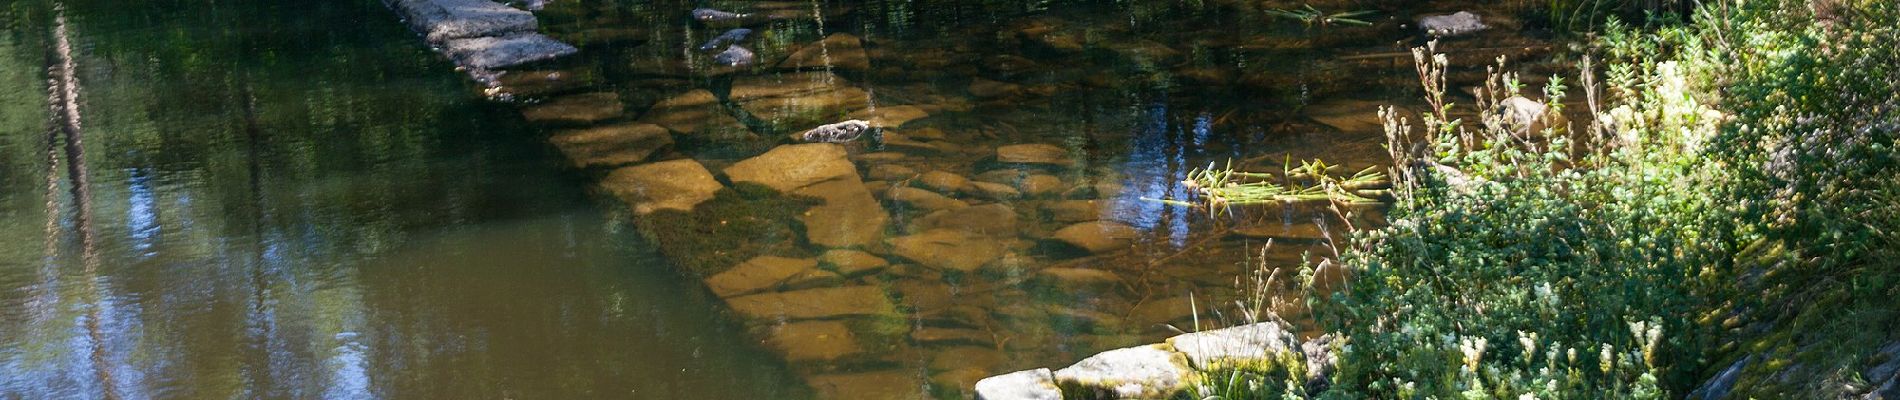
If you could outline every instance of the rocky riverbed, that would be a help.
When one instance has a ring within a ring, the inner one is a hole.
[[[1158,341],[1194,327],[1239,323],[1245,308],[1306,322],[1306,298],[1342,284],[1345,272],[1309,268],[1354,230],[1382,224],[1378,206],[1335,209],[1325,201],[1241,208],[1217,218],[1155,199],[1187,199],[1184,174],[1220,161],[1272,173],[1287,160],[1319,158],[1357,170],[1385,161],[1376,107],[1404,97],[1409,61],[1396,44],[1425,39],[1410,15],[1391,13],[1371,27],[1304,30],[1263,16],[1226,20],[1224,15],[1261,15],[1262,4],[1239,2],[1157,8],[1086,6],[1057,10],[938,6],[903,12],[904,2],[716,2],[722,15],[675,6],[630,7],[555,1],[536,15],[481,0],[393,0],[392,5],[453,60],[475,71],[483,94],[518,107],[576,167],[595,175],[599,193],[626,209],[625,219],[693,279],[721,298],[764,347],[792,366],[821,397],[851,399],[967,397],[984,377],[1039,366],[1066,364],[1100,351]],[[1541,54],[1537,43],[1500,33],[1514,27],[1509,19],[1489,19],[1484,30],[1458,24],[1467,58]],[[524,37],[572,44],[576,48],[492,62],[461,45],[472,37],[504,41]],[[858,141],[807,144],[800,134],[819,125],[858,119],[874,129]],[[736,65],[719,49],[746,48],[751,61]],[[1249,34],[1220,31],[1217,26],[1260,26]],[[1474,71],[1463,70],[1460,82],[1475,82]]]

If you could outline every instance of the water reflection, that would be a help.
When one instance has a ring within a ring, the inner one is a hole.
[[[804,393],[771,358],[750,350],[735,326],[714,317],[712,303],[592,208],[574,177],[507,111],[465,98],[466,88],[395,22],[336,29],[335,21],[380,21],[391,18],[380,4],[233,2],[206,3],[74,1],[61,5],[70,21],[74,85],[84,128],[47,133],[48,97],[45,54],[59,42],[55,4],[31,0],[0,10],[0,136],[0,398],[516,398],[521,397],[798,398]]]

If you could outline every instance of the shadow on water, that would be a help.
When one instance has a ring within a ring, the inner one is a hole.
[[[27,1],[0,8],[0,199],[0,398],[798,398],[804,392],[772,356],[755,352],[696,285],[685,282],[585,199],[580,182],[509,110],[466,97],[466,87],[375,2],[189,2]],[[48,79],[62,39],[70,41],[73,84]],[[72,93],[84,123],[48,118],[61,93]]]

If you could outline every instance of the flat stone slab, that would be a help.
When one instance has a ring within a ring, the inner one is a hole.
[[[847,33],[835,33],[819,41],[805,46],[792,54],[779,64],[780,68],[800,69],[805,68],[836,68],[859,71],[870,70],[870,62],[859,38]]]
[[[834,248],[865,246],[874,244],[882,240],[889,222],[889,215],[857,177],[854,170],[851,175],[824,181],[795,190],[795,195],[825,199],[823,203],[808,210],[798,217],[805,227],[807,239],[813,244]]]
[[[722,109],[717,98],[709,91],[702,89],[696,89],[661,101],[653,106],[641,117],[640,121],[665,127],[679,135],[722,137],[747,136],[752,135],[740,122]]]
[[[976,400],[1062,400],[1062,393],[1055,383],[1051,371],[1046,368],[1021,371],[985,378],[976,383],[974,388]]]
[[[1294,334],[1286,331],[1278,322],[1263,322],[1249,325],[1178,335],[1167,340],[1168,344],[1184,356],[1196,369],[1209,370],[1223,363],[1263,361],[1280,352],[1297,351]]]
[[[830,267],[840,274],[849,277],[853,277],[881,271],[890,265],[888,261],[883,258],[858,250],[839,249],[828,251],[819,257],[822,264]]]
[[[665,128],[656,125],[640,123],[625,123],[584,129],[565,131],[554,134],[549,140],[577,167],[608,167],[641,162],[646,160],[655,153],[674,144],[671,135]]]
[[[1113,350],[1097,354],[1052,374],[1058,385],[1075,388],[1096,395],[1088,398],[1166,398],[1181,389],[1192,372],[1182,355],[1167,351],[1157,346],[1142,346]]]
[[[692,211],[694,207],[713,198],[716,192],[724,187],[698,162],[688,159],[681,159],[620,168],[610,173],[600,183],[605,189],[632,207],[636,215],[644,215],[661,210]]]
[[[508,68],[533,62],[552,59],[576,53],[578,49],[570,45],[537,33],[524,33],[507,36],[494,37],[490,36],[447,40],[442,44],[444,53],[458,64],[467,67],[487,70]]]
[[[872,286],[848,286],[844,287],[811,289],[783,292],[774,292],[727,298],[727,304],[736,312],[748,318],[758,320],[790,320],[823,319],[854,316],[888,316],[897,315],[896,306],[880,288]]]
[[[750,114],[784,132],[801,132],[812,127],[847,120],[850,116],[867,108],[871,99],[868,93],[854,86],[847,80],[825,72],[749,76],[736,79],[728,96],[731,101]]]
[[[537,29],[537,21],[533,14],[527,11],[513,8],[488,0],[388,0],[388,4],[406,19],[407,24],[414,30],[424,34],[427,40],[434,42],[463,38],[501,36],[532,32]]]

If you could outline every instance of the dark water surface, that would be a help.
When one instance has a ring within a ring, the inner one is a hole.
[[[715,305],[696,282],[686,282],[595,210],[580,181],[514,113],[471,97],[464,83],[374,1],[218,2],[154,1],[64,1],[80,84],[89,199],[77,199],[63,138],[49,148],[44,70],[53,35],[51,4],[31,1],[0,5],[0,176],[0,399],[277,398],[797,398],[804,390],[771,355],[752,349],[734,326],[716,318]]]
[[[1270,17],[1262,9],[1299,3],[1240,1],[550,1],[538,15],[544,32],[582,48],[574,57],[478,77],[505,84],[483,89],[428,49],[377,1],[13,1],[0,7],[0,398],[793,398],[888,399],[964,397],[976,378],[1028,368],[1062,366],[1095,352],[1156,341],[1198,324],[1225,325],[1271,310],[1314,334],[1307,301],[1343,283],[1343,274],[1311,268],[1333,239],[1380,223],[1377,204],[1334,213],[1326,202],[1237,208],[1218,217],[1153,199],[1192,200],[1185,175],[1216,162],[1268,173],[1316,157],[1354,171],[1386,162],[1375,107],[1413,96],[1407,46],[1420,40],[1402,21],[1457,5],[1337,0],[1312,3],[1325,10],[1376,9],[1372,27],[1312,26]],[[792,134],[848,118],[867,118],[884,128],[865,140],[824,148],[827,159],[771,159],[778,172],[844,163],[843,173],[788,194],[761,190],[737,168],[793,146]],[[720,194],[692,210],[641,214],[634,169],[658,161],[704,166]],[[82,142],[51,128],[46,73],[62,11],[78,72]],[[755,31],[741,43],[757,56],[749,67],[727,68],[693,48],[737,25]],[[1522,47],[1507,18],[1489,36],[1448,43],[1449,48]],[[695,6],[751,13],[756,19],[712,26],[687,17]],[[1006,164],[998,153],[1011,144],[1054,149],[1050,160]],[[1460,52],[1462,65],[1485,65],[1494,54]],[[790,277],[725,274],[752,269],[794,272]],[[1460,69],[1452,80],[1468,85],[1482,70]],[[1078,248],[1076,240],[1103,240],[1101,249]]]

